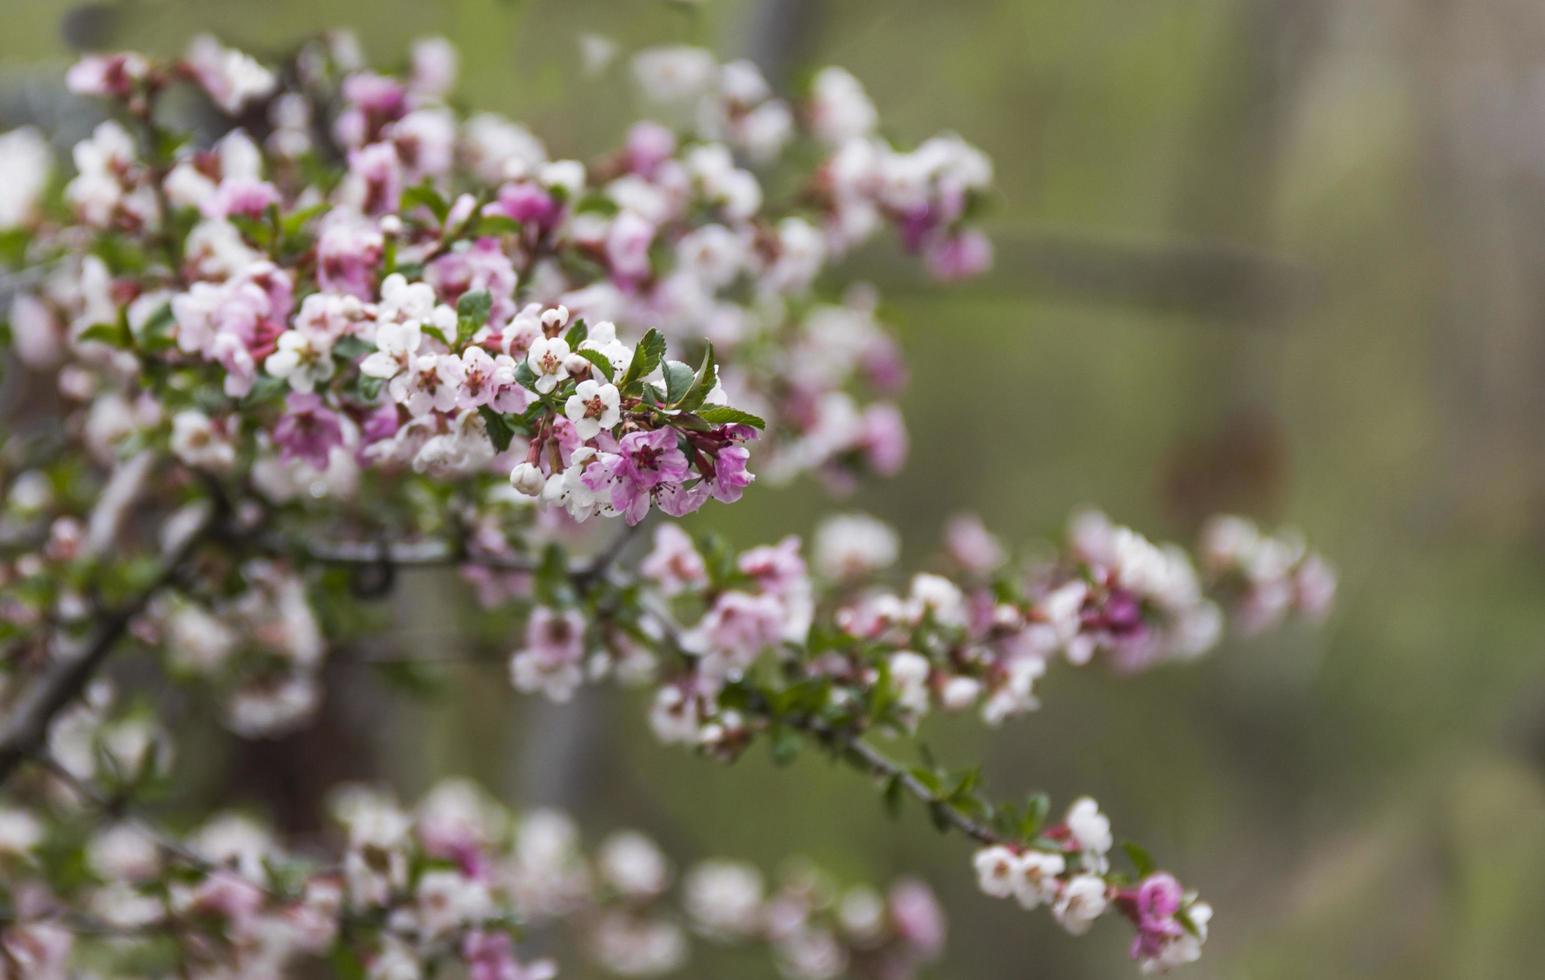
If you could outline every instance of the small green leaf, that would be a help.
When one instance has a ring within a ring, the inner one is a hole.
[[[515,372],[515,379],[518,384],[530,390],[535,391],[535,384],[538,376],[524,359],[517,364]]]
[[[710,343],[706,348],[703,360],[693,378],[690,387],[681,398],[678,407],[687,411],[692,411],[702,406],[717,383],[716,364],[712,345]]]
[[[669,360],[664,364],[664,373],[666,384],[665,404],[672,405],[678,403],[685,396],[692,385],[694,373],[690,366],[679,361]]]
[[[457,330],[457,344],[465,344],[487,321],[492,304],[491,295],[485,290],[465,292],[457,302],[458,321]]]
[[[281,219],[280,226],[281,231],[286,239],[292,238],[301,231],[309,221],[328,210],[330,205],[325,202],[321,202],[310,206],[297,210],[286,215]]]
[[[457,312],[459,317],[474,319],[480,324],[486,322],[492,306],[492,297],[486,289],[463,293],[457,304]]]
[[[635,385],[654,372],[664,358],[667,348],[666,341],[657,329],[652,328],[646,333],[637,346],[620,386],[626,394]]]
[[[588,328],[584,318],[577,318],[566,332],[564,338],[571,350],[575,349],[588,338]]]
[[[1050,810],[1050,800],[1046,793],[1040,793],[1029,798],[1026,805],[1026,811],[1020,829],[1021,836],[1026,839],[1034,838],[1044,825]]]
[[[887,780],[883,794],[884,805],[889,816],[895,818],[899,815],[904,799],[904,787],[899,775],[896,775]]]
[[[783,726],[778,726],[772,734],[771,747],[771,752],[774,763],[781,766],[790,764],[796,759],[802,745],[802,740],[798,732]]]
[[[614,369],[609,359],[599,351],[587,349],[582,349],[574,352],[590,362],[609,382],[614,379]]]
[[[1156,868],[1155,862],[1147,850],[1137,843],[1130,841],[1122,841],[1121,847],[1132,864],[1139,878],[1145,878],[1154,872]]]
[[[479,216],[473,227],[472,237],[494,237],[505,234],[521,235],[524,227],[522,223],[506,215],[494,214],[484,214]]]
[[[425,206],[433,213],[438,222],[443,225],[449,212],[449,205],[445,200],[428,182],[406,188],[401,195],[399,210],[406,211],[417,206]]]
[[[127,349],[133,346],[133,337],[125,325],[121,323],[104,323],[93,324],[79,334],[77,340],[81,342],[97,342],[121,349]]]
[[[502,453],[509,448],[515,431],[509,424],[505,417],[487,405],[482,405],[478,410],[491,440],[497,450]]]
[[[705,421],[715,424],[744,424],[760,430],[766,427],[765,421],[756,415],[726,406],[707,406],[697,410],[696,415]]]

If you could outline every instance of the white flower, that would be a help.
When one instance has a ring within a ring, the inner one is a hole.
[[[1066,866],[1065,859],[1059,854],[1031,850],[1020,856],[1013,878],[1013,894],[1025,909],[1033,909],[1043,903],[1051,902],[1056,898],[1058,887],[1057,876],[1062,874]]]
[[[613,834],[604,841],[598,853],[598,865],[601,873],[612,886],[625,896],[648,896],[662,892],[669,882],[670,874],[669,864],[660,849],[648,838],[637,832],[625,831]]]
[[[1003,845],[993,845],[977,851],[973,858],[973,863],[977,876],[979,890],[990,897],[1005,898],[1013,894],[1020,863],[1018,855]]]
[[[52,155],[47,140],[33,127],[23,127],[0,135],[0,230],[8,230],[26,223],[35,216],[52,167]]]
[[[929,574],[918,574],[913,579],[907,608],[909,616],[914,622],[920,622],[926,615],[930,615],[936,624],[946,627],[963,627],[966,623],[965,600],[959,588],[945,577]]]
[[[868,515],[853,514],[833,516],[821,524],[816,533],[814,548],[814,564],[823,576],[832,580],[860,578],[891,565],[896,561],[899,551],[899,537],[892,527]]]
[[[1100,877],[1085,874],[1073,877],[1063,886],[1053,906],[1053,913],[1058,922],[1071,934],[1080,935],[1088,931],[1093,922],[1106,910],[1108,903],[1106,884]]]
[[[28,811],[11,807],[0,807],[0,857],[25,857],[42,842],[44,834],[41,822]]]
[[[279,336],[275,351],[264,360],[264,368],[270,375],[287,379],[291,389],[311,393],[319,382],[324,382],[333,376],[334,368],[330,345],[325,338],[297,330],[288,330]]]
[[[948,678],[941,687],[939,699],[945,711],[962,711],[972,706],[980,695],[982,688],[981,682],[971,677],[959,675]]]
[[[1089,797],[1081,797],[1069,807],[1065,820],[1069,830],[1081,850],[1090,854],[1104,855],[1111,849],[1113,842],[1109,819],[1099,811],[1097,802]]]
[[[422,341],[419,321],[409,320],[405,322],[383,322],[378,326],[375,339],[377,350],[366,357],[360,364],[361,373],[371,377],[389,379],[407,370]]]
[[[911,651],[899,651],[891,655],[888,661],[889,675],[897,696],[898,705],[907,713],[914,716],[925,714],[930,706],[930,692],[928,683],[931,672],[931,663],[926,657]]]
[[[615,372],[620,373],[624,371],[631,361],[633,350],[617,339],[615,325],[610,321],[602,320],[590,327],[586,340],[579,345],[579,350],[593,350],[605,356]]]
[[[265,97],[273,91],[277,80],[270,70],[245,53],[222,45],[210,35],[199,35],[190,42],[185,59],[195,75],[213,100],[226,112],[235,115],[249,102]]]
[[[208,416],[195,410],[184,410],[173,416],[170,449],[179,459],[191,466],[216,472],[228,471],[235,463],[235,448]]]
[[[689,916],[702,930],[711,935],[731,937],[748,935],[756,929],[762,908],[764,889],[762,876],[754,866],[720,859],[701,862],[687,874],[683,882],[683,905]]]
[[[549,393],[563,380],[570,376],[565,361],[571,352],[568,344],[564,339],[542,337],[533,342],[527,356],[527,364],[536,376],[535,387],[537,391],[544,394]]]
[[[568,398],[565,405],[565,414],[574,423],[576,432],[581,440],[593,439],[601,430],[609,430],[620,422],[620,393],[614,384],[600,383],[592,379],[583,381],[577,385],[575,394]]]
[[[641,51],[634,57],[632,67],[635,78],[647,97],[657,102],[678,102],[702,94],[712,83],[718,66],[712,54],[701,48],[680,45],[655,47]]]
[[[851,139],[867,136],[874,130],[878,120],[877,110],[858,80],[846,70],[836,67],[828,67],[819,71],[812,81],[809,114],[811,127],[817,137],[830,145],[839,145]]]
[[[493,901],[486,885],[452,870],[432,870],[424,873],[419,880],[416,891],[416,903],[421,929],[426,936],[433,937],[445,936],[464,926],[478,923],[488,918],[493,913]]]

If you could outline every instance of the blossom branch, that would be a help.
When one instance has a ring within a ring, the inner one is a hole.
[[[173,545],[153,579],[124,604],[98,614],[92,635],[82,643],[60,650],[43,673],[34,680],[8,714],[0,730],[0,785],[45,742],[52,718],[82,692],[134,622],[158,594],[177,580],[191,556],[215,529],[219,514],[211,508]]]

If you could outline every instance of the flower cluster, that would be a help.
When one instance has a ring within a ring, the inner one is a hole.
[[[28,977],[65,977],[105,944],[121,958],[172,941],[185,970],[195,975],[279,976],[319,963],[346,964],[373,980],[422,977],[422,964],[454,958],[474,977],[537,980],[555,975],[552,960],[524,960],[516,949],[523,930],[562,923],[600,967],[617,976],[653,976],[676,972],[688,963],[693,932],[714,943],[765,946],[790,980],[822,980],[839,976],[906,977],[940,952],[945,920],[929,888],[903,879],[885,896],[863,886],[839,888],[826,873],[804,862],[793,866],[777,889],[767,892],[761,872],[751,865],[714,858],[690,867],[676,890],[673,864],[648,837],[635,831],[615,831],[587,855],[571,817],[551,809],[513,815],[467,780],[443,780],[410,810],[376,789],[341,787],[332,804],[344,842],[340,859],[332,864],[288,853],[261,823],[240,813],[216,813],[179,840],[134,815],[89,828],[78,820],[99,801],[89,778],[74,773],[60,781],[48,823],[28,809],[0,806],[0,867],[6,868],[9,898],[0,925],[0,952]],[[77,855],[78,873],[51,881],[41,859],[49,849]]]
[[[1025,910],[1047,905],[1057,922],[1072,934],[1081,935],[1106,911],[1117,908],[1138,930],[1130,952],[1146,972],[1161,972],[1198,959],[1213,910],[1193,893],[1184,892],[1172,874],[1152,871],[1150,860],[1142,850],[1128,844],[1127,851],[1137,869],[1137,880],[1122,872],[1111,872],[1109,854],[1114,844],[1109,820],[1087,796],[1072,803],[1062,822],[1038,827],[1039,813],[1023,831],[1028,843],[996,843],[978,850],[972,859],[981,892],[994,898],[1014,898]]]
[[[103,412],[102,451],[162,440],[189,466],[223,472],[250,443],[255,473],[270,498],[357,497],[363,467],[459,479],[506,471],[520,493],[566,508],[574,518],[619,514],[636,523],[653,504],[679,517],[711,498],[733,502],[751,479],[746,443],[770,418],[769,465],[778,479],[818,469],[843,486],[863,472],[895,473],[907,449],[903,425],[889,402],[861,403],[855,386],[891,393],[903,379],[893,345],[863,293],[837,305],[815,302],[811,284],[825,265],[886,219],[929,255],[970,251],[967,208],[985,197],[992,169],[980,153],[951,137],[902,153],[873,137],[873,112],[851,76],[822,74],[800,112],[773,97],[749,64],[718,65],[700,49],[644,51],[635,64],[648,92],[707,99],[692,131],[641,122],[618,152],[593,163],[553,159],[529,130],[487,113],[460,119],[445,101],[455,75],[455,55],[441,41],[420,44],[406,80],[369,72],[344,40],[309,45],[280,73],[204,37],[179,61],[163,63],[132,54],[90,56],[69,73],[70,87],[123,108],[75,148],[75,174],[57,204],[44,199],[49,161],[30,130],[0,142],[0,170],[17,171],[0,209],[27,232],[26,261],[51,269],[39,288],[17,295],[11,315],[16,351],[37,368],[72,360],[66,393],[79,401],[132,403],[135,413]],[[261,119],[201,147],[167,125],[157,106],[164,91],[189,80],[222,112]],[[738,166],[733,152],[753,148],[762,174],[793,165],[801,139],[829,156],[804,178],[812,194],[781,212],[766,201],[759,174]],[[689,366],[665,357],[665,339],[693,348]],[[858,170],[841,162],[862,148],[875,159]],[[319,167],[341,157],[344,171],[318,180]]]

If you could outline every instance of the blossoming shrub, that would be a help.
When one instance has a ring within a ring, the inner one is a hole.
[[[182,813],[180,835],[150,821],[140,805],[166,787],[179,747],[159,718],[167,684],[215,704],[221,722],[241,738],[265,738],[302,726],[323,699],[323,668],[331,657],[401,663],[382,609],[401,568],[455,566],[481,608],[479,627],[511,638],[500,658],[515,689],[564,702],[583,684],[645,687],[649,728],[664,741],[728,762],[762,742],[783,763],[809,749],[849,764],[893,809],[919,809],[978,848],[972,859],[982,892],[1047,909],[1070,933],[1114,910],[1136,929],[1131,954],[1148,970],[1197,958],[1212,911],[1136,845],[1117,847],[1110,821],[1090,798],[1056,811],[1043,795],[1022,804],[991,803],[975,770],[896,762],[869,739],[881,733],[912,740],[929,712],[974,713],[994,727],[1038,707],[1038,683],[1058,662],[1125,674],[1192,658],[1218,643],[1232,616],[1246,632],[1320,615],[1335,591],[1329,567],[1291,533],[1269,534],[1239,517],[1208,525],[1196,561],[1091,511],[1075,515],[1065,542],[1033,560],[1018,561],[973,517],[951,522],[934,572],[897,579],[898,536],[864,514],[836,514],[814,533],[740,551],[662,518],[633,555],[630,535],[656,513],[679,519],[712,501],[734,504],[758,478],[782,482],[808,472],[836,489],[897,472],[906,454],[905,429],[892,399],[906,380],[900,355],[866,289],[833,290],[829,270],[854,246],[888,230],[937,279],[981,272],[992,260],[972,221],[989,191],[992,166],[953,135],[900,147],[879,135],[876,110],[852,75],[825,69],[796,102],[780,99],[750,63],[723,64],[689,47],[640,52],[635,82],[666,123],[639,122],[615,152],[588,162],[552,158],[536,134],[494,114],[459,114],[449,104],[456,55],[443,41],[415,46],[405,78],[377,74],[360,64],[345,34],[267,66],[208,37],[175,62],[135,54],[89,56],[68,74],[75,92],[100,98],[110,111],[56,181],[47,146],[31,129],[0,135],[0,250],[13,289],[5,337],[14,377],[36,395],[14,409],[0,445],[0,959],[9,974],[74,976],[80,970],[275,977],[306,962],[393,979],[449,973],[498,980],[551,976],[553,964],[521,954],[528,931],[563,921],[604,968],[651,976],[679,968],[688,939],[765,945],[789,977],[905,976],[937,955],[944,937],[942,913],[924,885],[838,887],[817,869],[797,868],[770,888],[758,868],[711,861],[685,873],[646,838],[627,832],[604,840],[592,858],[580,852],[573,824],[549,810],[517,817],[464,782],[446,782],[409,810],[375,790],[338,786],[336,852],[284,840],[243,816]]]

